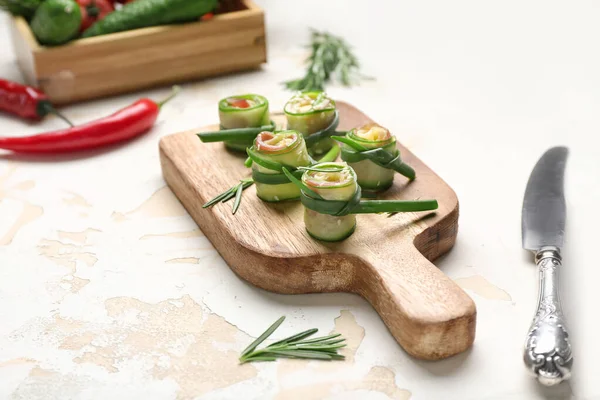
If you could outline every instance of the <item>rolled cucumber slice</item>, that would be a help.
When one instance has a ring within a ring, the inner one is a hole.
[[[357,182],[363,190],[370,192],[379,192],[389,189],[393,184],[395,170],[382,167],[367,159],[361,159],[350,152],[350,147],[346,144],[342,144],[342,153],[341,158],[348,163],[349,166],[353,168],[357,176]],[[387,129],[375,124],[368,124],[352,130],[348,132],[347,137],[369,150],[379,148],[381,148],[393,154],[397,152],[396,138]]]
[[[395,172],[394,170],[384,168],[379,166],[368,160],[363,160],[355,163],[348,162],[348,165],[354,169],[357,175],[357,182],[364,191],[379,192],[389,189],[393,184]]]
[[[322,214],[305,208],[304,219],[306,229],[309,235],[314,238],[319,240],[331,242],[341,241],[352,235],[356,227],[356,218],[354,214],[350,214],[345,216],[340,217]]]
[[[261,127],[269,124],[270,120],[268,100],[263,96],[255,94],[243,94],[245,95],[232,96],[219,100],[219,111],[220,125],[221,129],[233,129],[240,128]],[[236,151],[245,151],[246,148],[251,147],[253,143],[253,138],[247,140],[225,141],[225,146],[230,149]]]
[[[324,92],[318,91],[296,93],[285,105],[284,110],[287,122],[287,128],[301,132],[306,138],[312,134],[323,130],[330,126],[334,119],[336,110],[335,101],[327,96]],[[335,144],[329,137],[318,141],[309,148],[310,155],[320,155],[326,153]]]
[[[305,172],[301,182],[325,200],[340,201],[349,201],[355,194],[357,190],[356,173],[345,163],[341,163],[332,162],[318,164]],[[356,219],[354,214],[339,216],[323,214],[305,207],[304,219],[306,230],[311,236],[320,240],[329,241],[340,241],[345,239],[351,235],[354,231],[356,226]]]
[[[362,188],[356,183],[356,174],[353,169],[344,162],[325,162],[307,167],[298,168],[294,173],[283,167],[283,174],[301,190],[301,201],[305,209],[305,225],[308,232],[311,236],[322,240],[333,241],[343,240],[352,234],[355,228],[356,221],[352,215],[357,214],[388,213],[427,211],[438,209],[438,204],[435,199],[421,200],[361,200]],[[297,171],[304,172],[300,180],[294,175]]]
[[[290,200],[296,200],[300,198],[300,190],[297,186],[292,183],[281,184],[275,185],[255,182],[257,196],[262,200],[268,202],[278,202]]]
[[[295,131],[288,130],[279,132],[263,132],[257,136],[252,147],[248,152],[252,160],[253,177],[255,181],[257,197],[268,202],[276,202],[300,198],[300,189],[286,178],[281,170],[282,166],[294,168],[311,165],[311,160],[307,151],[303,136]],[[269,180],[263,175],[272,176]]]

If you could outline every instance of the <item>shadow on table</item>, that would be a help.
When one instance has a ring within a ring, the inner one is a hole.
[[[412,358],[413,363],[433,375],[440,376],[448,376],[461,374],[463,369],[467,367],[468,360],[472,352],[472,347],[463,352],[449,358],[441,360],[429,361],[419,360]]]
[[[546,387],[540,384],[534,379],[532,379],[531,384],[533,390],[538,393],[539,397],[549,400],[570,400],[575,399],[572,389],[570,381],[563,382],[557,386],[551,387]]]

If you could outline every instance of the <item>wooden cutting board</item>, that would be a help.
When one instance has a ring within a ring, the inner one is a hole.
[[[313,240],[304,230],[302,205],[298,202],[275,204],[262,202],[256,197],[254,186],[245,191],[241,206],[236,215],[231,214],[231,202],[203,210],[202,204],[250,174],[243,164],[243,158],[226,151],[222,143],[203,144],[195,134],[201,130],[218,130],[217,124],[197,130],[166,136],[160,141],[160,157],[164,179],[187,210],[233,271],[242,278],[263,289],[284,294],[327,292],[350,292],[359,294],[372,304],[400,345],[410,354],[418,358],[434,360],[448,357],[468,349],[475,339],[476,309],[471,298],[430,261],[449,251],[455,242],[459,210],[457,197],[452,189],[437,175],[405,148],[399,145],[402,158],[417,171],[417,179],[411,183],[397,173],[394,185],[383,197],[389,199],[438,199],[439,209],[434,213],[402,213],[389,218],[385,215],[357,215],[357,231],[348,239],[339,243],[326,243]],[[349,104],[338,102],[340,129],[345,130],[370,122],[367,116]],[[275,115],[276,123],[284,124],[283,115]]]

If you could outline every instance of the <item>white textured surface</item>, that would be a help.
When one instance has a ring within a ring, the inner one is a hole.
[[[165,107],[154,130],[141,138],[112,150],[73,158],[34,159],[0,155],[0,398],[153,399],[193,398],[218,399],[408,399],[452,399],[463,400],[600,399],[597,382],[599,349],[597,313],[599,274],[597,256],[600,162],[597,156],[600,100],[599,5],[594,1],[567,2],[395,1],[262,1],[257,1],[267,10],[269,64],[261,71],[187,84],[179,97]],[[158,137],[216,121],[216,100],[233,92],[261,92],[278,108],[289,96],[278,83],[300,74],[308,26],[326,28],[352,41],[367,73],[378,79],[353,89],[330,87],[331,96],[350,102],[387,127],[455,189],[462,205],[457,246],[437,264],[472,295],[478,307],[477,339],[468,353],[440,362],[417,362],[402,352],[371,307],[357,296],[343,294],[284,296],[263,292],[240,281],[228,268],[163,185],[158,160]],[[536,300],[536,273],[527,254],[520,249],[520,208],[525,184],[533,164],[546,148],[560,144],[572,148],[567,172],[568,236],[564,256],[565,300],[576,356],[573,382],[548,391],[538,387],[524,372],[521,350]],[[256,335],[283,313],[289,317],[279,335],[312,327],[327,331],[335,328],[344,331],[357,349],[350,361],[333,365],[285,362],[238,367],[234,356]],[[143,95],[159,98],[167,92],[166,88],[67,107],[64,111],[78,123],[105,115]],[[19,80],[4,17],[0,17],[0,77]],[[37,132],[63,126],[59,120],[48,119],[38,127],[2,115],[0,121],[1,134]]]

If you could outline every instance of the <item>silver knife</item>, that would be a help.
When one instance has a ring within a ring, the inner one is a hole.
[[[522,244],[524,249],[533,251],[539,274],[539,288],[537,310],[526,339],[524,355],[524,362],[541,384],[552,386],[570,378],[573,360],[570,341],[559,297],[559,272],[562,268],[561,248],[564,242],[566,211],[564,192],[564,173],[568,150],[564,147],[554,147],[545,152],[533,169],[526,188],[522,211]]]

